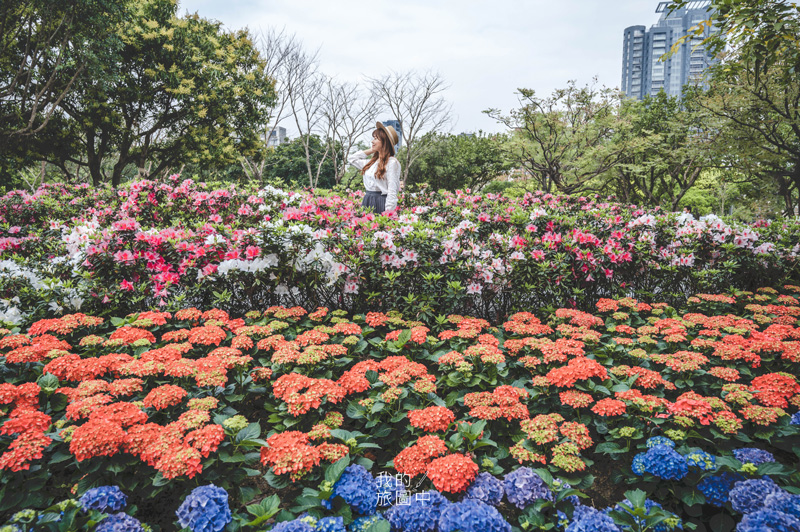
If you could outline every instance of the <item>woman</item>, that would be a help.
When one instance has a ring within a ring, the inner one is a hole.
[[[395,211],[397,205],[401,168],[399,161],[394,157],[395,153],[394,147],[398,142],[398,134],[392,126],[386,126],[380,122],[376,122],[376,129],[372,135],[372,145],[368,150],[356,152],[348,157],[348,163],[357,168],[361,171],[366,192],[362,205],[380,213]]]

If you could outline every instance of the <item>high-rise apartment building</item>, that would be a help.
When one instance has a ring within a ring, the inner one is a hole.
[[[390,120],[385,120],[381,122],[386,126],[392,126],[398,134],[398,142],[395,148],[396,152],[401,146],[402,148],[403,136],[402,124],[399,120],[394,119]]]
[[[676,52],[667,58],[661,59],[680,38],[687,34],[688,30],[709,17],[708,9],[712,0],[695,0],[690,2],[683,8],[669,12],[670,1],[659,2],[656,12],[661,14],[659,21],[648,30],[643,26],[631,26],[624,30],[622,77],[622,90],[628,97],[641,99],[646,95],[654,96],[663,89],[669,96],[681,96],[684,85],[694,83],[707,87],[703,77],[704,73],[716,60],[711,56],[702,43],[712,32],[712,28],[706,28],[702,34],[693,36],[684,42]]]
[[[286,128],[282,127],[278,127],[270,131],[269,136],[267,142],[267,146],[273,147],[282,144],[288,140],[287,136],[287,132]]]

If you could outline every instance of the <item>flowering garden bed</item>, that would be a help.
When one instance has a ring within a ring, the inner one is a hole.
[[[682,306],[688,295],[800,283],[800,222],[789,220],[748,224],[728,223],[712,216],[697,221],[690,216],[617,204],[598,197],[557,197],[539,192],[516,199],[493,195],[420,193],[403,197],[400,215],[378,218],[360,210],[360,195],[318,195],[255,187],[213,187],[174,176],[162,182],[139,181],[117,191],[80,186],[48,185],[31,194],[15,190],[0,199],[0,320],[19,323],[76,311],[105,317],[149,310],[176,310],[188,307],[223,309],[235,316],[274,305],[337,308],[353,313],[397,310],[407,316],[430,321],[436,316],[457,313],[500,323],[514,312],[543,308],[574,307],[589,311],[600,297],[630,297]]]
[[[800,530],[800,383],[800,287],[785,284],[779,291],[769,289],[725,295],[694,295],[680,312],[664,303],[644,303],[631,299],[600,299],[589,313],[568,307],[534,314],[519,311],[498,322],[456,315],[415,322],[398,314],[274,306],[250,311],[237,319],[222,309],[139,312],[118,317],[77,314],[39,320],[4,333],[0,339],[0,469],[0,514],[13,530],[140,530],[137,519],[166,531],[185,525],[193,530],[370,531],[650,530],[776,530]]]

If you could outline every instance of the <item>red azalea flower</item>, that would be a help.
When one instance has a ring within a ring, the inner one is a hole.
[[[125,402],[117,402],[95,408],[89,415],[89,421],[105,419],[119,424],[123,427],[128,427],[136,424],[145,423],[149,417],[139,407],[131,403]]]
[[[421,410],[413,410],[408,412],[408,417],[410,422],[413,427],[422,429],[427,432],[434,432],[445,431],[452,422],[455,421],[455,415],[447,407],[432,406]]]
[[[310,470],[320,462],[322,455],[319,449],[309,444],[308,435],[298,431],[289,431],[273,435],[266,440],[267,446],[261,449],[261,463],[272,468],[274,474],[290,473],[294,479]]]
[[[45,433],[32,431],[20,434],[9,446],[8,450],[0,456],[0,469],[5,469],[15,472],[25,470],[29,470],[31,461],[42,458],[44,449],[48,447],[53,440],[43,434]]]
[[[215,345],[219,346],[220,342],[226,339],[227,334],[223,328],[216,325],[205,325],[207,326],[196,327],[192,328],[189,332],[187,339],[191,344],[198,345]]]
[[[154,466],[160,472],[165,479],[171,479],[180,476],[185,476],[191,479],[197,474],[202,472],[201,453],[197,449],[187,446],[183,446],[176,449],[171,449],[162,456]]]
[[[105,419],[97,419],[86,423],[76,428],[72,435],[72,439],[70,443],[70,450],[79,462],[96,456],[111,456],[119,452],[126,439],[126,433],[119,424]]]
[[[216,451],[221,442],[224,441],[225,435],[224,429],[221,425],[211,424],[199,429],[189,432],[184,439],[185,444],[197,449],[204,458],[208,457],[210,453]],[[207,415],[207,412],[202,412]],[[199,413],[200,411],[194,411]]]
[[[464,454],[456,453],[432,460],[426,469],[426,473],[438,491],[442,492],[455,493],[459,493],[466,490],[475,478],[480,468],[471,458]]]
[[[113,332],[109,338],[111,340],[121,340],[126,344],[131,344],[138,340],[145,339],[152,343],[156,342],[155,336],[149,330],[128,326],[123,326]]]
[[[597,414],[603,416],[615,416],[624,414],[626,411],[626,404],[622,401],[609,398],[598,400],[591,410]]]
[[[167,384],[155,388],[146,395],[143,401],[145,407],[161,410],[180,403],[189,393],[180,386]]]
[[[440,437],[433,435],[429,435],[420,438],[417,442],[401,451],[395,458],[393,462],[395,468],[399,473],[408,475],[412,478],[419,474],[425,473],[428,464],[434,457],[443,455],[448,451],[444,441]]]
[[[607,369],[594,360],[584,357],[577,357],[570,360],[566,366],[561,367],[550,370],[546,376],[547,380],[552,384],[559,387],[572,387],[578,380],[587,380],[592,377],[598,377],[602,380],[608,379]]]

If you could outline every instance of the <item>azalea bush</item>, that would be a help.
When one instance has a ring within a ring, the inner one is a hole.
[[[454,313],[500,322],[513,313],[541,307],[572,307],[590,311],[601,297],[628,297],[680,305],[692,293],[716,293],[731,288],[748,289],[799,280],[800,224],[796,220],[762,221],[752,224],[729,223],[713,216],[702,219],[614,203],[598,197],[559,197],[537,192],[515,199],[494,195],[420,193],[404,195],[401,209],[390,216],[376,216],[360,208],[361,192],[343,195],[287,191],[274,188],[215,187],[175,176],[162,182],[138,181],[118,190],[46,185],[33,194],[14,190],[0,199],[0,320],[14,323],[77,311],[103,316],[158,309],[172,312],[188,307],[219,308],[239,317],[251,309],[276,305],[338,308],[353,313],[400,311],[406,316],[427,321]]]
[[[396,312],[351,313],[341,309],[274,306],[252,309],[239,317],[219,308],[137,312],[115,316],[75,313],[27,322],[3,330],[0,339],[0,516],[12,526],[40,519],[57,522],[63,505],[83,527],[99,527],[118,507],[66,502],[92,499],[100,487],[105,501],[121,499],[111,487],[124,494],[133,515],[157,529],[173,529],[175,521],[194,530],[526,530],[670,530],[757,526],[772,517],[793,523],[800,484],[800,382],[800,287],[785,284],[780,290],[692,295],[681,308],[629,298],[600,298],[590,311],[570,308],[514,313],[498,322],[456,314],[424,320]]]

